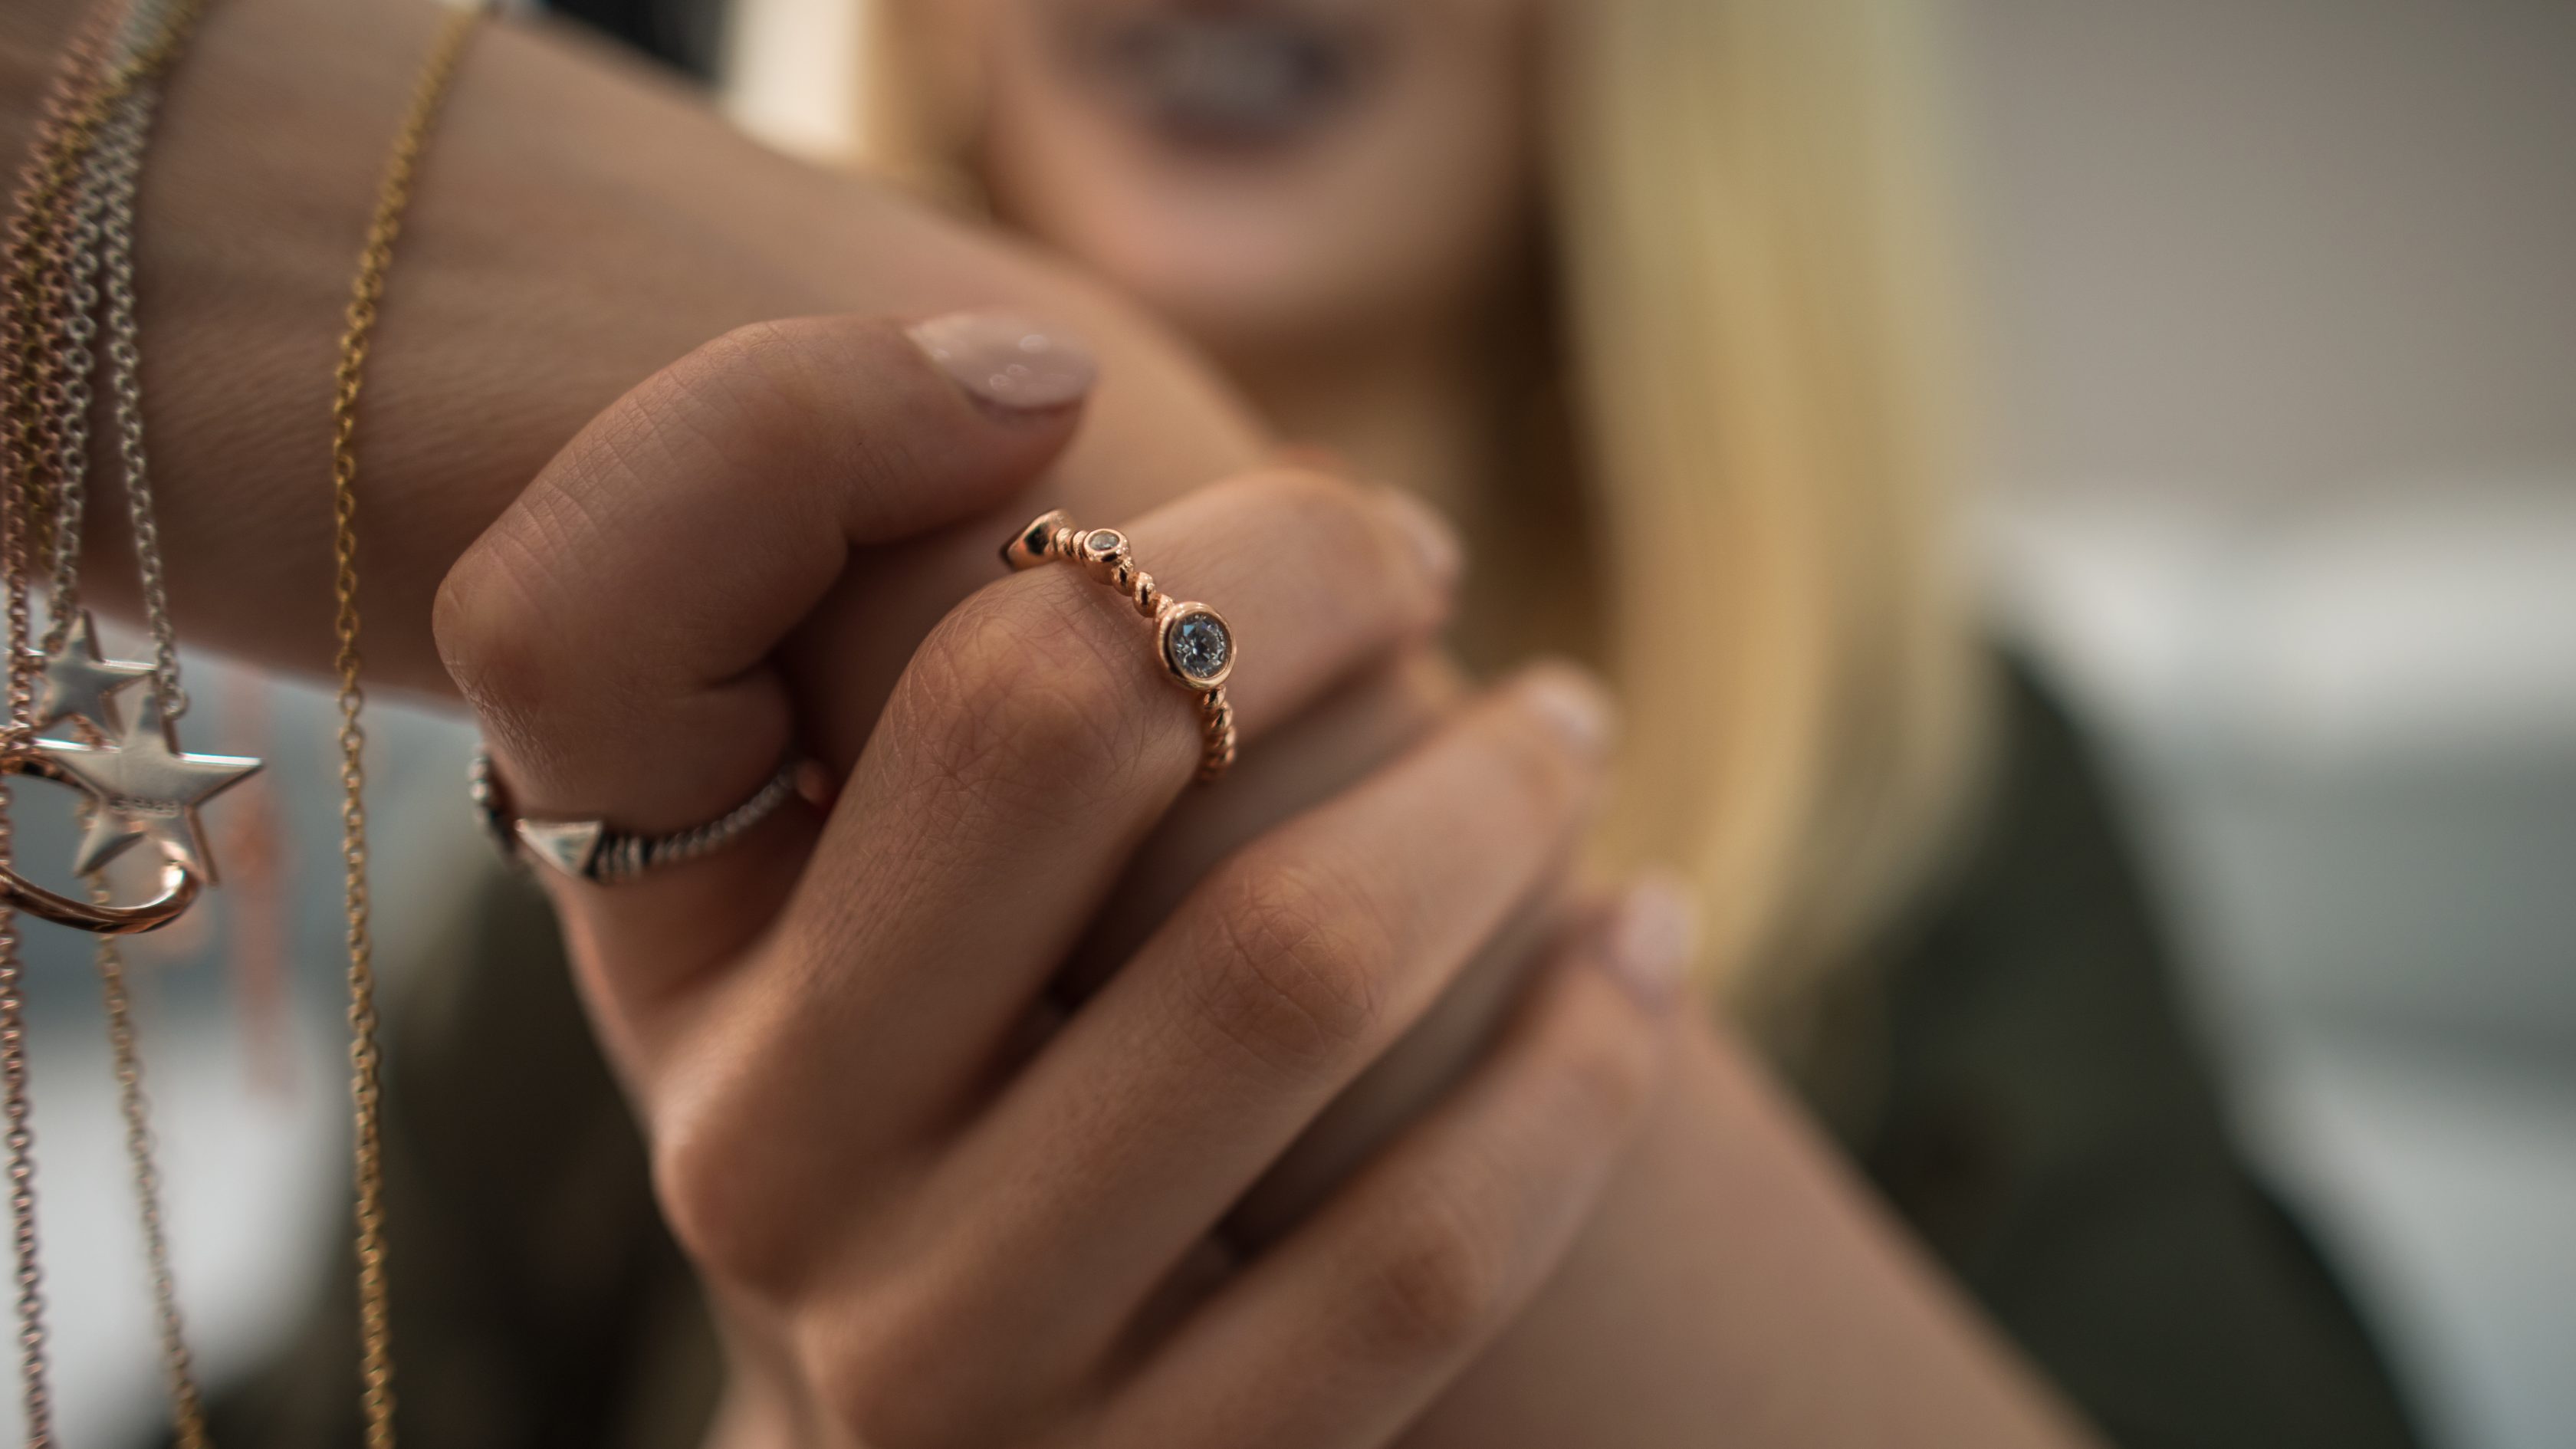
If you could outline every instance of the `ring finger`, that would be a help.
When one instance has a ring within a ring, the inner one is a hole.
[[[1430,741],[1327,805],[1276,830],[1225,863],[956,1143],[920,1191],[939,1246],[915,1257],[943,1274],[897,1294],[929,1318],[910,1335],[925,1344],[978,1323],[987,1358],[1010,1351],[993,1325],[1046,1361],[1019,1365],[1023,1379],[1062,1382],[1107,1348],[1140,1303],[1315,1115],[1420,1016],[1486,940],[1536,891],[1573,844],[1601,782],[1607,720],[1596,690],[1570,671],[1547,667],[1481,699]],[[814,1331],[828,1342],[836,1333],[829,1296]]]
[[[948,616],[914,656],[841,794],[810,867],[765,946],[697,990],[612,989],[644,1051],[648,1104],[664,1158],[665,1204],[685,1238],[711,1225],[692,1222],[697,1188],[726,1183],[716,1210],[740,1224],[730,1184],[761,1183],[757,1230],[699,1233],[762,1280],[795,1267],[807,1223],[839,1211],[849,1167],[971,1102],[1137,844],[1199,765],[1200,713],[1155,659],[1154,631],[1123,598],[1069,566],[1049,565],[991,584]],[[1371,662],[1421,639],[1445,611],[1454,558],[1406,502],[1321,475],[1277,471],[1217,484],[1136,522],[1129,532],[1141,558],[1174,594],[1220,604],[1248,653],[1228,686],[1247,743]],[[757,1128],[792,1110],[845,1124],[822,1149]]]

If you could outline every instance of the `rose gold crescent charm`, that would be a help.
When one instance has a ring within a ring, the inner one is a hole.
[[[160,929],[178,919],[195,903],[203,888],[203,879],[184,862],[171,858],[162,865],[160,894],[141,904],[129,906],[103,905],[68,897],[27,880],[11,867],[0,864],[0,903],[42,920],[103,936],[133,935]],[[48,759],[25,748],[0,751],[0,775],[32,775],[68,784],[77,784]]]
[[[163,865],[161,894],[136,906],[102,905],[71,899],[24,879],[11,868],[0,865],[0,903],[39,919],[102,936],[123,936],[154,931],[175,921],[192,906],[203,888],[200,879],[183,864],[171,860]]]

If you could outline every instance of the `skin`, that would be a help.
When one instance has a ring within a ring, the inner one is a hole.
[[[2065,1443],[2074,1431],[1894,1234],[1732,1044],[1691,1012],[1666,1027],[1606,970],[1612,936],[1546,925],[1553,864],[1528,852],[1571,837],[1596,757],[1560,726],[1572,683],[1468,694],[1417,650],[1436,604],[1402,605],[1400,551],[1329,546],[1393,529],[1383,502],[1305,474],[1242,478],[1158,513],[1154,505],[1255,464],[1262,429],[1156,325],[1032,253],[759,153],[682,96],[541,30],[488,32],[466,66],[407,231],[364,428],[370,669],[378,679],[438,688],[431,597],[449,577],[442,631],[525,805],[660,829],[707,817],[750,789],[790,728],[850,775],[842,806],[786,815],[754,843],[615,899],[565,902],[584,992],[653,1139],[664,1201],[734,1330],[742,1390],[719,1434],[772,1443],[937,1442],[966,1422],[1005,1442],[1375,1442],[1544,1443]],[[325,658],[324,379],[367,195],[431,15],[301,0],[235,0],[216,9],[173,89],[144,193],[143,304],[175,605],[192,640],[307,669]],[[1240,677],[1252,748],[1240,777],[1151,823],[1187,775],[1187,713],[1139,667],[1133,620],[1063,568],[996,582],[993,540],[1048,501],[1133,527],[1187,595],[1222,600],[1271,663]],[[1086,336],[1107,379],[1081,419],[992,438],[884,321],[738,329],[769,316],[907,318],[1002,301]],[[1362,994],[1249,995],[1256,1034],[1323,1022],[1253,1088],[1222,1078],[1224,1052],[1074,1049],[1183,1003],[1168,1031],[1226,1020],[1224,942],[1337,941],[1315,977]],[[703,528],[654,543],[633,530],[709,500],[819,552],[734,590],[713,586]],[[1417,814],[1439,842],[1385,862],[1388,898],[1313,890],[1260,934],[1235,852],[1325,882]],[[30,0],[0,12],[0,141],[19,146],[67,4]],[[1001,928],[957,905],[1000,865],[1048,885],[1022,936],[961,955],[948,932]],[[1340,1144],[1257,1232],[1216,1228],[1254,1176],[1340,1125]],[[1552,947],[1525,995],[1476,986],[1475,945],[1532,916]],[[905,844],[900,801],[937,788],[989,810],[994,827]],[[1047,966],[1089,960],[1106,983],[1040,1046],[995,1022],[1048,1023]],[[1140,1106],[1059,1123],[1092,1150],[1045,1153],[1047,1113],[1106,1090]],[[1370,1064],[1412,1081],[1372,1109],[1332,1095]],[[963,758],[937,724],[970,703],[996,748]],[[887,861],[920,873],[919,899],[867,895]],[[882,922],[938,949],[882,955]],[[1027,677],[1089,649],[1105,668]],[[633,606],[583,629],[585,598]],[[1407,1184],[1446,1187],[1428,1224]],[[937,1008],[918,1036],[891,1002]],[[872,1054],[822,1025],[880,1032]]]
[[[1544,1278],[1656,1092],[1686,940],[1675,931],[1567,937],[1491,1055],[1266,1253],[1238,1265],[1212,1230],[1316,1115],[1426,1012],[1494,930],[1548,884],[1602,780],[1607,705],[1574,673],[1542,669],[1465,704],[1415,748],[1219,864],[1069,1018],[1047,986],[1132,851],[1192,775],[1199,739],[1118,600],[1061,565],[991,583],[947,615],[916,651],[828,813],[801,803],[731,850],[626,890],[553,883],[589,1004],[646,1126],[666,1214],[721,1305],[737,1388],[723,1438],[740,1444],[1355,1445],[1383,1442],[1436,1394]],[[687,359],[588,428],[460,563],[441,596],[439,637],[516,789],[648,812],[704,788],[658,769],[673,736],[711,743],[715,766],[775,753],[793,710],[796,670],[770,661],[859,547],[912,535],[942,511],[1007,488],[1068,431],[1065,420],[982,414],[888,329],[825,319]],[[1203,489],[1126,525],[1143,555],[1226,585],[1231,619],[1263,642],[1265,669],[1240,676],[1238,722],[1254,748],[1348,674],[1419,640],[1444,614],[1449,580],[1385,496],[1319,475],[1271,471]],[[664,577],[694,559],[705,593],[616,582]],[[648,649],[589,648],[591,624],[656,642]]]
[[[905,8],[938,50],[973,56],[976,115],[975,171],[996,212],[1015,229],[1070,257],[1206,349],[1283,436],[1331,446],[1365,476],[1399,481],[1463,518],[1486,513],[1491,462],[1479,440],[1517,399],[1497,395],[1483,324],[1531,289],[1538,198],[1537,73],[1545,10],[1533,0],[1307,0],[1271,7],[1350,36],[1357,78],[1347,97],[1260,145],[1209,144],[1151,118],[1150,89],[1104,76],[1084,59],[1084,39],[1192,9],[1168,0],[913,0]]]
[[[1077,334],[1099,355],[1107,382],[1047,486],[1097,516],[1118,516],[1258,461],[1267,439],[1252,416],[1158,324],[1025,246],[950,223],[875,187],[818,174],[750,143],[670,80],[554,27],[488,24],[473,42],[418,182],[368,379],[361,487],[369,674],[380,684],[452,695],[429,633],[430,600],[448,568],[586,421],[656,371],[731,329],[771,319],[830,314],[926,317],[962,307],[1013,306]],[[172,604],[190,640],[281,667],[326,672],[329,646],[328,389],[348,288],[387,146],[440,15],[430,5],[379,7],[320,0],[229,0],[213,5],[171,83],[142,186],[137,269]],[[17,0],[0,10],[0,142],[18,157],[79,0]],[[93,598],[133,613],[133,567],[107,498],[86,534],[101,546],[87,573]],[[951,547],[929,618],[990,575],[989,538],[1021,521],[999,514]]]
[[[1739,1058],[1673,1003],[1687,936],[1636,894],[1617,918],[1560,932],[1488,1050],[1255,1253],[1223,1225],[1244,1194],[1450,991],[1481,945],[1546,892],[1606,764],[1607,708],[1578,674],[1543,668],[1459,705],[1413,747],[1216,864],[1078,1009],[1065,1014],[1050,979],[1196,762],[1198,738],[1117,599],[1058,565],[983,587],[932,628],[865,737],[832,804],[800,802],[724,853],[621,890],[550,879],[586,1001],[646,1129],[665,1213],[717,1304],[735,1370],[719,1445],[1678,1443],[1716,1431],[1784,1443],[2062,1444],[2075,1436],[1931,1282]],[[861,550],[1007,491],[1063,432],[1062,419],[995,419],[957,396],[887,325],[830,319],[758,329],[690,356],[602,414],[460,562],[440,596],[438,637],[522,800],[603,802],[624,820],[701,818],[771,760],[811,682],[780,646]],[[1327,476],[1275,469],[1212,486],[1122,525],[1145,554],[1217,583],[1271,664],[1240,676],[1239,715],[1255,759],[1338,680],[1403,654],[1442,618],[1452,577],[1390,498]],[[666,769],[673,738],[696,747],[690,771]],[[657,582],[694,562],[703,592]]]

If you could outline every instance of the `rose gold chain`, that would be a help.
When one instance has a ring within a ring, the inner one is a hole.
[[[351,293],[335,376],[332,461],[339,728],[352,1077],[356,1143],[356,1213],[362,1336],[362,1373],[368,1449],[393,1449],[393,1369],[384,1229],[380,1059],[369,919],[357,558],[357,408],[395,244],[411,196],[418,163],[481,11],[474,7],[451,14],[424,64],[391,151]]]
[[[83,183],[102,127],[138,84],[147,83],[175,54],[201,10],[197,0],[171,0],[136,18],[153,24],[112,67],[104,61],[118,16],[102,8],[78,32],[58,69],[18,191],[1,280],[8,293],[0,312],[0,380],[6,383],[6,415],[0,422],[0,572],[5,572],[9,710],[0,748],[22,746],[30,731],[29,594],[31,559],[46,550],[69,460],[60,431],[64,407],[89,381],[70,372],[79,354],[76,317]],[[0,1118],[5,1118],[22,1405],[29,1449],[53,1444],[27,1078],[22,962],[14,914],[0,911]],[[204,1449],[203,1424],[180,1324],[169,1260],[121,957],[103,941],[99,959],[162,1345],[182,1449]],[[7,791],[0,789],[0,865],[8,861],[13,843]]]
[[[15,746],[20,721],[31,711],[32,697],[25,656],[30,625],[25,581],[30,547],[25,531],[50,497],[43,472],[52,456],[39,430],[47,419],[37,402],[34,369],[51,329],[40,285],[44,239],[53,224],[37,181],[46,158],[62,143],[62,121],[90,83],[92,26],[67,51],[40,121],[34,151],[15,201],[5,273],[0,278],[8,288],[0,362],[7,372],[6,418],[0,420],[0,462],[8,471],[0,486],[0,572],[5,572],[8,695],[7,746]],[[0,1122],[4,1120],[22,1419],[28,1449],[45,1449],[53,1442],[26,1067],[23,971],[15,912],[0,907]],[[0,864],[13,855],[11,792],[0,778]]]
[[[118,17],[112,8],[94,13],[65,54],[21,180],[9,249],[9,379],[8,455],[27,515],[21,522],[28,557],[42,557],[51,545],[54,428],[65,385],[48,350],[69,304],[69,242],[75,188],[95,134],[117,102],[136,84],[158,74],[174,57],[202,12],[203,0],[168,0],[157,28],[112,68],[100,60]]]
[[[161,25],[121,64],[107,68],[99,60],[113,17],[94,18],[65,57],[20,186],[1,281],[8,293],[0,312],[0,381],[7,385],[0,423],[0,572],[6,573],[8,721],[0,747],[19,746],[30,732],[30,561],[47,551],[62,486],[59,418],[75,386],[55,348],[72,329],[67,312],[75,298],[78,185],[101,127],[129,90],[167,64],[201,10],[201,0],[167,0]],[[392,254],[422,151],[479,12],[451,16],[422,71],[380,188],[352,296],[334,380],[332,481],[350,1025],[363,1387],[369,1449],[390,1449],[394,1442],[391,1344],[385,1264],[380,1057],[369,919],[356,554],[356,409]],[[52,1444],[25,1069],[22,969],[13,915],[0,910],[0,1118],[5,1116],[22,1382],[29,1449]],[[182,1446],[201,1449],[205,1434],[171,1280],[122,958],[109,946],[98,955],[162,1338]],[[0,782],[0,864],[11,846],[7,787]]]
[[[57,69],[15,197],[5,270],[0,277],[8,292],[8,305],[0,311],[6,346],[0,348],[7,384],[5,430],[0,430],[0,456],[8,470],[12,554],[7,565],[11,638],[9,733],[14,740],[29,700],[25,656],[26,560],[39,555],[46,541],[38,532],[52,519],[52,471],[58,459],[51,434],[56,414],[44,404],[52,367],[51,340],[59,328],[58,312],[66,297],[48,281],[60,273],[57,242],[75,159],[87,142],[80,119],[101,83],[97,66],[114,18],[103,8],[76,34]]]
[[[58,160],[75,146],[75,119],[97,87],[96,56],[110,22],[103,13],[82,28],[62,60],[40,118],[34,147],[15,201],[5,269],[0,270],[8,295],[0,313],[0,368],[5,368],[6,412],[0,431],[0,573],[5,573],[8,716],[0,747],[16,745],[33,696],[27,667],[29,526],[47,513],[51,461],[50,416],[42,401],[57,295],[46,286],[64,191],[56,179],[70,173]],[[25,1442],[32,1449],[47,1449],[53,1442],[26,1053],[22,960],[15,913],[0,908],[0,1122],[4,1120],[20,1388]],[[0,782],[0,865],[10,861],[14,845],[8,788]]]

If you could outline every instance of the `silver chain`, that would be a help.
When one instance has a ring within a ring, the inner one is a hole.
[[[137,86],[120,105],[114,129],[119,158],[106,201],[104,269],[109,358],[124,485],[147,618],[154,643],[155,688],[163,719],[174,721],[187,711],[187,698],[180,684],[177,640],[169,609],[144,437],[139,338],[133,264],[135,205],[143,148],[157,102],[158,86]]]
[[[85,513],[95,339],[102,297],[117,443],[145,610],[154,645],[154,689],[163,718],[174,721],[187,711],[174,626],[170,615],[146,452],[133,255],[136,197],[145,144],[158,101],[158,86],[147,81],[128,89],[101,126],[79,184],[69,270],[70,303],[63,332],[54,341],[58,375],[66,380],[58,404],[60,481],[45,649],[49,656],[63,648],[79,611],[81,528]],[[128,17],[119,50],[128,52],[162,23],[163,0],[143,0]]]
[[[48,627],[40,646],[48,656],[61,650],[78,610],[79,531],[84,509],[95,355],[92,346],[99,295],[96,283],[102,247],[102,213],[114,158],[110,137],[116,126],[111,116],[86,159],[75,194],[73,227],[66,259],[67,306],[61,330],[52,341],[54,374],[58,380],[56,406],[58,491],[55,521],[55,546],[48,600]]]

